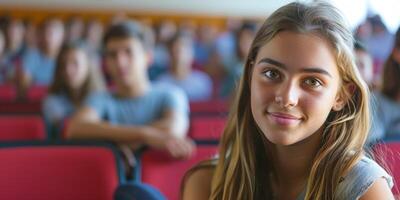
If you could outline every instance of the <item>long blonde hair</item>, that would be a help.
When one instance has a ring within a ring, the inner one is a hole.
[[[308,179],[305,200],[318,199],[330,200],[335,198],[335,191],[341,179],[363,155],[363,147],[366,140],[370,122],[369,115],[369,94],[367,86],[361,77],[354,62],[353,51],[353,38],[338,10],[329,4],[320,2],[305,4],[295,2],[282,7],[273,13],[264,23],[256,35],[249,52],[245,65],[245,69],[239,85],[238,92],[220,143],[220,154],[212,182],[212,192],[210,198],[214,200],[247,199],[273,199],[267,171],[271,168],[271,161],[266,154],[266,139],[264,135],[259,129],[252,115],[250,105],[250,89],[251,75],[253,68],[252,62],[254,62],[260,48],[282,31],[289,31],[299,33],[311,33],[328,40],[333,48],[342,84],[350,85],[346,90],[343,85],[339,92],[347,100],[344,108],[338,112],[331,111],[324,125],[324,130],[321,143],[313,162]]]

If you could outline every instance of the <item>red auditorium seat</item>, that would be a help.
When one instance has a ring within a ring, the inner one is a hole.
[[[37,101],[31,102],[27,101],[18,102],[20,101],[14,102],[15,101],[11,102],[7,101],[8,102],[0,102],[0,113],[6,113],[10,114],[14,113],[23,114],[29,113],[30,114],[37,114],[41,113],[41,102]]]
[[[0,198],[12,200],[99,200],[112,200],[115,191],[121,181],[120,176],[119,166],[116,161],[116,156],[112,149],[105,146],[47,145],[30,145],[32,146],[0,147],[0,159],[3,163],[0,167]]]
[[[195,114],[199,113],[218,114],[224,114],[228,112],[228,107],[229,107],[227,102],[223,100],[210,100],[210,101],[190,102],[190,109],[191,113]]]
[[[46,86],[34,86],[29,89],[27,93],[26,99],[17,99],[16,91],[15,88],[11,87],[4,86],[0,86],[0,113],[41,113],[41,104],[42,100],[46,97],[48,90]]]
[[[4,101],[8,102],[13,101],[15,100],[17,95],[14,86],[5,84],[7,85],[0,85],[0,101]]]
[[[177,160],[170,157],[164,153],[159,151],[151,150],[144,152],[141,159],[142,181],[151,185],[157,188],[170,200],[178,200],[181,180],[186,171],[199,162],[213,157],[217,151],[217,146],[198,146],[195,156],[188,160]]]
[[[46,132],[44,123],[41,117],[33,115],[31,116],[25,116],[11,115],[13,116],[2,115],[0,118],[0,141],[9,141],[32,140],[46,140]]]
[[[206,140],[208,139],[217,140],[221,137],[226,121],[226,117],[210,116],[194,116],[190,118],[190,123],[189,136],[192,138],[196,140]]]
[[[373,151],[375,155],[375,159],[383,166],[387,169],[392,176],[394,180],[394,186],[392,189],[393,193],[398,196],[399,200],[400,191],[399,193],[400,186],[399,188],[400,180],[400,142],[387,142],[383,143],[380,143],[374,146],[374,150]]]
[[[34,102],[37,101],[41,101],[46,97],[48,90],[47,86],[32,86],[28,91],[27,95],[27,99]]]

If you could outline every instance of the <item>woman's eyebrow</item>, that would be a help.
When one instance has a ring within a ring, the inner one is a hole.
[[[274,65],[281,68],[285,69],[287,68],[285,64],[281,63],[278,61],[274,60],[270,58],[264,58],[260,60],[257,64],[264,63],[266,63]]]
[[[317,73],[329,76],[330,77],[332,77],[332,75],[327,71],[320,67],[309,67],[299,70],[302,72],[313,73]],[[287,70],[287,66],[284,64],[280,62],[270,58],[263,58],[256,64],[265,63],[270,64],[276,66],[285,70]]]

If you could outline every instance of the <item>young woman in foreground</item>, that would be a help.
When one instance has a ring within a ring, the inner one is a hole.
[[[182,198],[192,200],[201,199],[230,200],[234,199],[247,200],[253,199],[308,200],[394,199],[390,189],[393,184],[392,178],[376,163],[364,155],[363,147],[366,140],[369,127],[369,92],[356,67],[353,56],[353,40],[351,32],[346,28],[343,18],[335,8],[325,3],[313,3],[309,4],[291,3],[277,10],[266,20],[255,37],[245,64],[245,69],[238,90],[238,95],[221,140],[218,160],[212,160],[200,164],[186,174],[182,189]]]

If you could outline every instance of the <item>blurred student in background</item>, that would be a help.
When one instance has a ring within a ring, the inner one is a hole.
[[[397,103],[384,95],[380,92],[378,87],[373,75],[373,65],[372,58],[368,52],[363,44],[358,40],[354,45],[355,56],[356,60],[356,64],[361,75],[364,80],[369,87],[371,91],[370,101],[371,111],[371,128],[369,132],[368,141],[367,141],[370,145],[385,138],[390,137],[391,133],[390,128],[393,124],[400,120],[400,104]]]
[[[78,42],[70,42],[63,45],[56,60],[56,65],[53,80],[49,87],[48,94],[43,103],[43,114],[48,126],[48,130],[52,133],[59,131],[65,119],[69,117],[84,104],[87,97],[93,92],[103,91],[105,89],[104,82],[102,79],[102,75],[98,70],[90,64],[88,54],[83,44]]]
[[[59,52],[64,39],[64,26],[61,20],[54,18],[49,18],[42,22],[39,28],[38,48],[31,49],[27,49],[26,53],[23,57],[22,64],[22,68],[17,73],[17,86],[19,90],[20,95],[24,96],[28,88],[33,85],[46,86],[50,84],[53,79],[54,70],[55,66],[55,59]]]
[[[400,26],[397,30],[395,37],[394,44],[389,56],[386,61],[383,68],[382,89],[382,93],[384,96],[400,105]],[[400,134],[400,120],[398,120],[390,125],[390,133]]]
[[[222,98],[229,99],[233,97],[235,93],[235,88],[237,88],[238,82],[244,70],[244,64],[252,42],[256,31],[256,26],[251,23],[244,23],[235,34],[236,41],[235,46],[235,52],[234,56],[229,59],[223,61],[223,65],[226,76],[223,79],[220,91],[220,95]]]
[[[111,26],[106,32],[103,40],[105,61],[116,89],[109,93],[98,93],[90,96],[88,100],[72,119],[67,129],[67,137],[71,139],[104,140],[115,142],[122,145],[138,146],[145,145],[168,152],[172,156],[178,158],[185,158],[190,157],[194,149],[193,142],[186,137],[188,126],[188,100],[184,93],[178,88],[167,88],[160,86],[152,86],[147,74],[149,59],[147,42],[142,27],[137,23],[130,21],[125,21]]]
[[[2,54],[1,63],[2,67],[0,67],[2,79],[6,82],[10,82],[15,81],[15,74],[18,67],[21,67],[22,58],[25,52],[24,41],[24,35],[25,29],[23,24],[21,20],[16,18],[6,17],[4,23],[4,32],[2,33],[4,38],[4,48]]]
[[[36,48],[37,44],[37,29],[36,24],[35,24],[31,21],[29,19],[25,19],[24,22],[25,29],[24,40],[24,45],[25,49],[29,49]]]
[[[104,28],[103,24],[100,21],[93,19],[88,22],[85,30],[84,39],[89,55],[89,57],[93,66],[100,69],[102,67],[101,56],[101,40],[103,36]]]
[[[81,41],[85,38],[83,38],[85,29],[85,23],[83,19],[81,17],[77,16],[73,16],[69,18],[65,24],[65,41],[68,42],[72,42]]]
[[[0,28],[0,84],[3,84],[7,81],[8,77],[8,67],[9,67],[6,62],[5,57],[5,37],[3,32]]]
[[[396,33],[395,41],[391,52],[388,58],[385,63],[384,67],[382,93],[384,94],[391,99],[395,101],[400,102],[400,86],[399,88],[400,82],[400,28],[399,28]]]
[[[371,29],[369,36],[365,38],[365,43],[369,52],[372,56],[374,63],[374,74],[382,74],[382,70],[383,64],[389,55],[391,50],[393,46],[393,42],[394,38],[392,33],[390,33],[388,29],[384,23],[380,15],[375,15],[367,18],[370,25]]]
[[[176,24],[172,21],[168,20],[164,20],[154,26],[155,34],[155,43],[153,49],[153,54],[154,58],[150,68],[149,69],[149,75],[151,80],[156,80],[158,77],[166,72],[168,68],[168,63],[170,63],[170,60],[168,50],[166,45],[167,41],[171,39],[176,33],[177,32],[177,28]]]
[[[182,88],[187,95],[190,101],[201,101],[210,100],[212,93],[212,81],[210,77],[204,72],[197,70],[193,69],[194,54],[193,50],[193,39],[188,35],[181,33],[176,33],[167,43],[167,48],[170,56],[170,60],[169,71],[165,74],[158,78],[157,83],[162,84],[173,85]]]
[[[25,27],[22,21],[22,20],[14,18],[9,18],[6,25],[6,54],[8,62],[13,65],[16,65],[16,62],[20,62],[23,55],[25,51],[24,40],[25,31]]]

